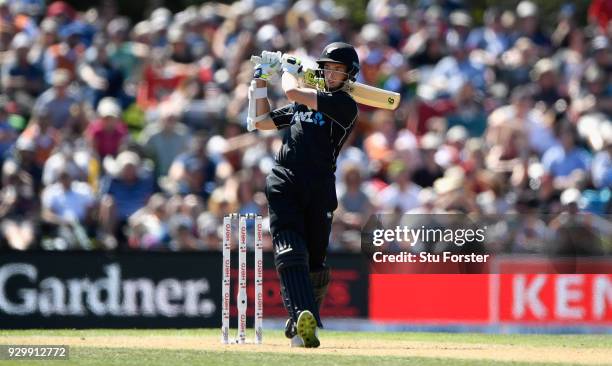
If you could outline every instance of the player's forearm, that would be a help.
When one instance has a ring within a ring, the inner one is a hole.
[[[256,100],[256,116],[264,115],[270,112],[271,110],[268,98],[261,98]],[[274,122],[269,118],[267,118],[262,120],[255,123],[255,127],[260,130],[271,130],[276,129]],[[259,79],[255,81],[258,88],[267,88],[267,82]]]
[[[283,90],[286,94],[298,89],[299,85],[298,80],[295,76],[287,72],[284,72],[282,76],[281,82],[281,86]]]
[[[267,118],[263,120],[256,123],[255,126],[258,130],[275,130],[277,129],[276,126],[272,120],[273,119]]]
[[[293,75],[289,73],[285,72],[282,77],[282,81],[281,86],[287,97],[290,101],[305,105],[312,109],[317,109],[317,91],[313,89],[307,88],[303,88],[299,87],[298,79]]]
[[[259,116],[270,112],[270,107],[269,100],[266,98],[260,98],[256,99],[256,116]],[[267,88],[267,83],[266,81],[257,79],[256,82],[256,87],[259,88]]]

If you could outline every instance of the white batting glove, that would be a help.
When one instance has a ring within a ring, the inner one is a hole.
[[[261,56],[251,56],[251,62],[255,64],[253,78],[267,81],[273,83],[279,80],[280,76],[281,60],[282,55],[280,51],[276,52],[267,51],[263,51]]]
[[[261,56],[262,63],[267,63],[272,65],[279,64],[279,66],[282,62],[282,53],[279,51],[275,52],[267,51],[262,51]]]
[[[263,80],[268,82],[273,83],[277,82],[280,78],[280,64],[273,65],[265,63],[260,63],[255,65],[254,70],[253,78]]]
[[[289,73],[299,78],[303,73],[303,68],[301,62],[301,60],[293,56],[285,54],[282,58],[282,71]]]

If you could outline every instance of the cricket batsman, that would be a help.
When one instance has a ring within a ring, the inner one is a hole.
[[[354,127],[358,112],[356,101],[342,89],[347,81],[354,81],[359,69],[359,62],[356,50],[350,45],[339,41],[326,46],[317,62],[318,66],[317,74],[324,82],[324,86],[315,89],[300,86],[299,80],[302,75],[301,61],[294,57],[275,52],[263,51],[261,57],[255,57],[254,79],[249,90],[249,117],[246,124],[250,132],[255,129],[266,130],[288,128],[281,148],[276,158],[276,164],[267,178],[266,193],[269,205],[270,227],[273,242],[275,263],[281,286],[281,295],[289,316],[286,324],[285,335],[290,338],[292,346],[312,348],[320,345],[317,329],[322,326],[319,311],[330,281],[330,271],[325,262],[333,215],[337,205],[334,173],[339,152]],[[280,72],[282,89],[292,104],[272,111],[267,97],[267,83],[278,81]]]

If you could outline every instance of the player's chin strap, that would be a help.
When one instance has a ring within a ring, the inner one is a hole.
[[[247,126],[247,130],[252,131],[256,129],[256,123],[266,119],[269,117],[269,112],[258,116],[256,114],[256,99],[263,99],[267,98],[267,87],[256,87],[256,81],[252,80],[249,87],[248,92],[248,103]]]

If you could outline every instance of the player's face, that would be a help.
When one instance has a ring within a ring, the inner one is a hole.
[[[346,66],[342,64],[328,62],[323,65],[324,75],[327,87],[331,90],[333,90],[341,86],[348,77]]]

